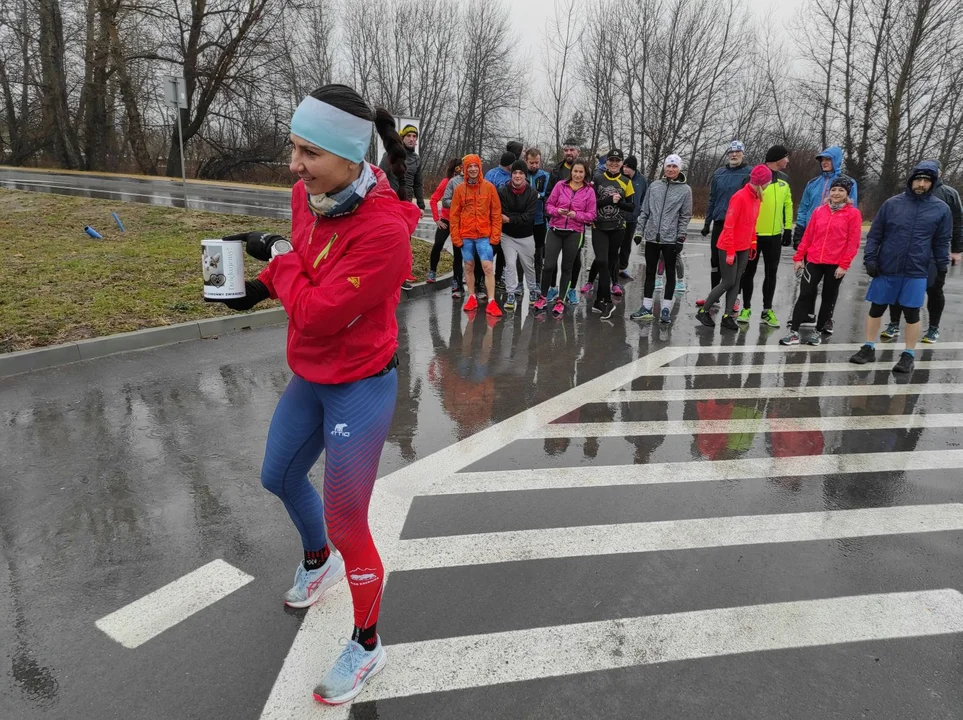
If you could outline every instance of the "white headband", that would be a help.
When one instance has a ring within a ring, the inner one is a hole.
[[[293,115],[290,126],[291,133],[331,153],[355,163],[362,162],[370,144],[373,124],[370,120],[358,117],[317,99],[312,96],[306,96],[301,102]]]

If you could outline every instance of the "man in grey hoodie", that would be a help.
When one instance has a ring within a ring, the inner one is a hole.
[[[662,323],[670,324],[670,308],[676,283],[676,260],[678,251],[685,241],[687,228],[692,214],[692,192],[682,171],[682,160],[679,155],[671,154],[664,160],[664,177],[651,184],[644,198],[638,222],[641,235],[637,242],[645,239],[645,270],[644,297],[642,307],[631,315],[632,319],[649,320],[653,318],[653,297],[656,273],[660,258],[664,261],[666,275],[660,319]]]

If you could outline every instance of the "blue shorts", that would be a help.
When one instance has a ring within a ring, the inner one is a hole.
[[[928,281],[926,277],[921,278],[898,276],[879,276],[872,279],[866,295],[866,300],[877,305],[899,305],[905,308],[921,308],[924,303]]]
[[[489,238],[485,238],[471,239],[463,238],[462,243],[462,256],[465,261],[473,261],[476,255],[483,262],[493,262],[494,254]]]

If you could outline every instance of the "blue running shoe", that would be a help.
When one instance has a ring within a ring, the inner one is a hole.
[[[534,305],[538,301],[540,297],[540,293],[532,289],[529,293],[529,304]]]
[[[547,302],[551,302],[559,296],[558,289],[554,287],[549,288],[548,294],[546,298]]]
[[[305,608],[314,604],[321,596],[325,592],[345,577],[345,568],[342,558],[332,552],[323,566],[315,570],[306,570],[300,562],[298,566],[293,587],[284,594],[284,604],[294,608]]]
[[[575,290],[570,288],[567,293],[566,300],[567,304],[572,305],[577,305],[579,302],[578,296]]]
[[[315,700],[330,705],[338,705],[349,702],[362,691],[367,681],[383,669],[387,662],[387,657],[379,636],[375,649],[370,652],[366,651],[359,643],[349,640],[333,666],[314,690]]]
[[[645,321],[652,320],[654,317],[652,310],[643,306],[637,311],[631,314],[630,318],[634,320],[641,320]]]
[[[664,307],[661,311],[660,318],[660,322],[664,324],[671,324],[670,311],[669,307]]]

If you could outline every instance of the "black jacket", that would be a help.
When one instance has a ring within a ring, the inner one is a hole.
[[[557,183],[570,180],[571,175],[571,167],[566,165],[564,161],[562,161],[555,166],[550,173],[549,180],[545,195],[547,199],[551,194],[554,187]],[[586,178],[586,182],[588,182],[590,178]]]
[[[953,223],[953,231],[951,243],[951,252],[956,253],[963,252],[963,203],[957,190],[944,184],[941,180],[937,180],[932,192],[934,196],[940,199],[948,205],[951,211]]]
[[[407,154],[406,163],[407,168],[403,180],[408,196],[408,200],[416,200],[419,207],[424,210],[425,206],[422,170],[422,166],[419,154],[413,150],[406,147]],[[388,163],[388,154],[386,153],[379,166],[386,174],[391,187],[397,193],[401,185],[400,180],[390,169]]]
[[[534,233],[534,222],[539,194],[527,182],[523,192],[519,194],[512,192],[511,182],[498,188],[498,194],[502,209],[502,214],[508,217],[509,221],[502,224],[502,234],[515,238],[531,237]]]

